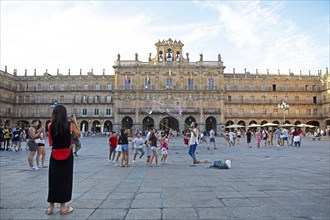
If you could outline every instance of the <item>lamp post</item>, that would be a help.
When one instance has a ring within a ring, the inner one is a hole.
[[[278,107],[283,110],[284,122],[283,124],[285,124],[285,110],[289,109],[290,105],[289,107],[289,103],[288,105],[285,101],[282,101],[279,105],[278,103]]]

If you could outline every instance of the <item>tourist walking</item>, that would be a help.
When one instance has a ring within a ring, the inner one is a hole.
[[[46,151],[45,144],[45,134],[43,130],[40,134],[40,143],[36,144],[38,145],[37,152],[36,160],[36,164],[38,167],[39,168],[45,168],[49,167],[45,164]],[[41,121],[39,121],[38,128],[37,128],[39,132],[40,127],[41,129],[42,127]],[[40,163],[40,157],[41,159],[41,166]]]
[[[150,160],[149,165],[151,168],[153,161],[154,158],[155,160],[155,162],[157,167],[159,166],[158,163],[158,150],[157,145],[158,139],[158,135],[155,129],[151,132],[149,139],[149,142],[151,147],[152,155]]]
[[[252,134],[250,130],[248,129],[246,133],[247,143],[249,148],[251,148],[251,138]]]
[[[42,127],[38,128],[39,122],[39,120],[33,120],[32,122],[32,126],[30,127],[28,131],[29,137],[28,142],[27,144],[29,149],[28,162],[31,170],[39,170],[38,166],[36,165],[34,165],[34,158],[35,154],[38,149],[38,143],[42,142],[41,141],[40,137],[44,130],[44,128]]]
[[[215,137],[215,132],[212,127],[211,130],[209,132],[210,137],[209,138],[209,146],[210,146],[212,142],[213,144],[214,149],[218,149],[216,148]],[[209,148],[210,147],[206,148],[209,149]]]
[[[198,129],[196,128],[198,123],[192,122],[189,129],[191,134],[189,144],[189,149],[188,153],[191,157],[193,160],[193,165],[195,165],[199,163],[200,161],[196,159],[196,155],[195,154],[198,143],[198,139],[199,133]]]
[[[261,133],[259,129],[257,129],[255,133],[256,143],[256,147],[259,148],[260,148],[260,145],[262,137]]]
[[[50,126],[49,133],[49,143],[52,148],[49,165],[48,190],[48,195],[47,202],[49,202],[49,206],[46,210],[46,214],[51,215],[55,214],[55,203],[60,203],[60,215],[65,215],[72,212],[74,208],[66,206],[66,203],[70,201],[72,197],[73,179],[73,168],[74,160],[73,153],[71,148],[72,140],[71,132],[75,134],[78,137],[80,137],[80,132],[78,128],[75,116],[73,116],[71,122],[68,121],[66,108],[62,105],[58,105],[53,109],[52,118],[52,122]]]
[[[109,162],[115,163],[113,162],[115,162],[116,146],[117,148],[118,139],[117,135],[115,131],[113,131],[111,136],[109,138],[109,159],[108,157]]]

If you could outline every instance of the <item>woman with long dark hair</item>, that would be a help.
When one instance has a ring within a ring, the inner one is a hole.
[[[49,143],[52,148],[52,152],[50,157],[49,168],[49,184],[48,198],[49,206],[46,210],[46,214],[50,215],[54,214],[54,203],[60,203],[60,214],[63,215],[73,212],[73,207],[67,207],[66,203],[70,201],[72,196],[73,176],[73,153],[71,147],[72,141],[71,137],[71,133],[73,133],[77,136],[80,136],[80,132],[77,125],[76,119],[73,115],[71,118],[71,122],[68,121],[67,112],[66,108],[61,105],[57,105],[53,111],[52,118],[52,122],[50,126],[49,133]]]

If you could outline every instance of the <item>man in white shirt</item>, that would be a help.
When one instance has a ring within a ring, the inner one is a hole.
[[[194,122],[192,122],[189,129],[191,134],[189,144],[189,149],[188,154],[192,157],[193,161],[193,165],[195,165],[199,163],[200,161],[196,159],[196,157],[195,153],[198,143],[198,138],[199,132],[197,128],[196,129],[197,124]]]

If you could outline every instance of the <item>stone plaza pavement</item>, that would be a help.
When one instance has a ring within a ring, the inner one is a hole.
[[[224,170],[208,168],[210,164],[204,162],[196,167],[190,167],[191,159],[184,148],[182,139],[178,138],[171,141],[169,148],[169,156],[167,162],[159,167],[148,167],[142,162],[135,163],[129,168],[116,167],[108,162],[108,151],[107,138],[83,138],[79,158],[75,156],[73,198],[69,205],[75,208],[72,214],[61,216],[58,212],[52,216],[45,215],[44,211],[48,204],[47,201],[48,167],[37,171],[28,170],[27,159],[28,152],[24,150],[19,152],[0,152],[0,199],[0,219],[7,219],[321,219],[328,220],[330,216],[330,173],[329,169],[330,145],[329,139],[318,141],[303,139],[302,147],[296,150],[292,147],[248,148],[244,139],[241,144],[230,148],[224,146],[224,140],[218,136],[216,140],[218,149],[206,150],[206,143],[198,146],[197,155],[198,159],[219,160],[232,159],[232,169]],[[47,165],[49,160],[50,150],[47,146]],[[134,152],[130,151],[130,161]],[[57,212],[60,206],[56,205]]]

